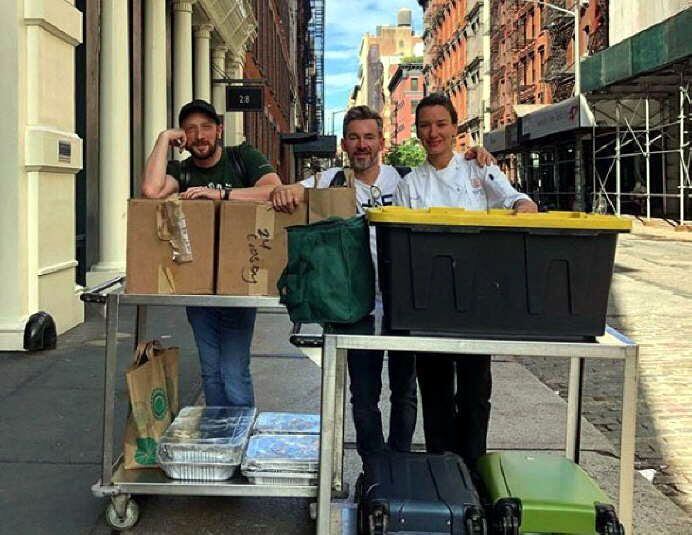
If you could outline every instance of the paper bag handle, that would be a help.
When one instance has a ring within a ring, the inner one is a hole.
[[[136,367],[152,359],[157,351],[160,351],[162,348],[161,344],[159,340],[152,340],[150,341],[140,342],[137,346],[135,351],[133,363]]]

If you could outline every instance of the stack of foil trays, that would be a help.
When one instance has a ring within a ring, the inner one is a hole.
[[[255,408],[230,407],[195,407],[183,408],[158,443],[157,461],[168,477],[175,479],[218,481],[232,477],[241,461],[257,412]]]
[[[317,484],[319,460],[319,435],[313,434],[255,434],[250,438],[245,457],[241,466],[241,472],[251,483],[261,485],[312,485]]]

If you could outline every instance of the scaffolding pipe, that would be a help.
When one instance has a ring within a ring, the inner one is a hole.
[[[681,84],[679,92],[679,153],[680,157],[679,166],[680,207],[680,226],[684,225],[685,221],[685,178],[684,173],[685,169],[684,162],[684,146],[685,120],[684,107],[685,99],[684,90],[682,84],[685,81],[681,79]]]
[[[650,154],[651,144],[649,127],[650,129],[650,109],[649,96],[647,93],[645,101],[645,113],[646,135],[646,141],[645,145],[646,149],[646,156],[645,154],[646,162],[646,216],[647,220],[651,220],[651,185],[650,178],[651,180],[650,167]]]
[[[592,181],[593,185],[592,194],[592,212],[596,213],[596,202],[597,196],[596,192],[597,184],[597,165],[596,156],[597,152],[596,145],[596,120],[594,120],[592,124]],[[594,119],[597,115],[596,103],[594,101],[593,106],[593,113]]]
[[[616,215],[621,216],[621,200],[620,196],[621,190],[621,149],[620,126],[620,118],[621,113],[620,102],[619,99],[616,103],[616,160],[615,170],[616,172]]]
[[[661,159],[662,183],[662,191],[664,195],[667,195],[667,160],[664,155]],[[660,103],[662,116],[664,120],[668,117],[668,113],[667,100],[661,100]],[[666,151],[666,135],[665,130],[666,126],[661,126],[661,147],[662,151]],[[663,196],[663,215],[668,216],[667,196]]]

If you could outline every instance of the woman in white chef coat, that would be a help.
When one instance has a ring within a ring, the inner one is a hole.
[[[475,160],[466,160],[463,154],[454,153],[453,146],[457,131],[457,114],[449,98],[441,93],[433,93],[420,101],[416,110],[417,134],[427,153],[427,160],[400,181],[394,195],[394,204],[412,208],[445,207],[460,207],[469,210],[487,210],[493,208],[513,209],[519,212],[537,212],[537,206],[528,196],[515,190],[496,164],[480,167]],[[427,355],[417,359],[417,372],[422,402],[426,448],[432,452],[453,451],[462,457],[469,468],[473,469],[478,458],[486,453],[486,438],[489,419],[492,384],[489,356]]]

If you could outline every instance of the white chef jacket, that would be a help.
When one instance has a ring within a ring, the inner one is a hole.
[[[427,161],[415,168],[400,181],[394,194],[394,204],[412,208],[447,207],[460,207],[469,210],[483,211],[494,208],[512,208],[517,201],[530,198],[514,189],[497,165],[481,167],[476,160],[466,160],[464,155],[455,153],[447,167],[439,170],[435,168]]]

